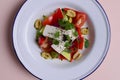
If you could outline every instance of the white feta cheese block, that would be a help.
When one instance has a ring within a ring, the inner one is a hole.
[[[69,30],[63,30],[54,26],[46,25],[44,31],[43,30],[43,35],[57,40],[59,41],[59,44],[58,45],[52,44],[51,47],[56,51],[59,53],[60,53],[67,47],[63,46],[65,45],[65,42],[63,40],[63,35],[68,35],[71,39],[73,41],[78,37],[74,36],[73,32],[74,30],[75,29]],[[58,38],[55,38],[54,34],[59,31],[60,35]]]
[[[44,31],[43,30],[43,35],[57,40],[62,40],[63,36],[62,38],[62,30],[59,28],[53,26],[47,25],[46,24]],[[57,32],[61,33],[59,34],[61,35],[57,38],[54,37],[54,34]]]
[[[53,44],[50,46],[56,51],[59,53],[60,53],[67,47],[64,47],[65,43],[66,42],[61,42],[57,45]]]

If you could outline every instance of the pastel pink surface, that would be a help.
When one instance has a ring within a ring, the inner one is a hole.
[[[0,0],[0,80],[33,80],[37,80],[37,78],[36,78],[30,74],[24,68],[19,62],[17,58],[14,53],[11,42],[12,38],[11,36],[13,21],[14,23],[14,18],[18,11],[20,7],[24,2],[26,0]],[[120,16],[120,7],[119,5],[120,1],[118,0],[99,0],[100,4],[101,3],[107,14],[108,15],[111,26],[111,33],[112,31],[111,38],[111,43],[110,48],[106,57],[104,61],[100,67],[91,75],[85,79],[83,80],[119,80],[120,78],[119,76],[120,72],[120,61],[119,63],[120,57],[119,59],[120,53],[119,45],[120,37],[119,38],[120,30],[120,24],[119,20]]]

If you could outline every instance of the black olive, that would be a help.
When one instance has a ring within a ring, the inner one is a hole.
[[[63,41],[66,41],[67,39],[66,35],[63,35]]]

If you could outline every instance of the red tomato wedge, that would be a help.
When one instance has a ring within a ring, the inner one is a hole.
[[[81,28],[79,27],[83,26],[87,19],[87,15],[84,13],[77,13],[76,17],[73,19],[73,22],[77,28]]]
[[[45,41],[45,37],[41,37],[43,36],[39,37],[38,42],[39,46],[43,44]]]
[[[60,19],[63,19],[63,14],[60,8],[58,8],[52,15],[45,19],[42,23],[43,26],[49,25],[53,25],[57,23],[58,23],[59,18]]]
[[[58,58],[61,60],[67,60],[64,56],[60,54]]]
[[[78,33],[79,37],[81,37],[81,29],[78,27],[76,27],[76,29]]]
[[[52,15],[48,17],[42,22],[43,27],[44,26],[53,24],[52,23],[53,19],[53,15]]]
[[[83,49],[84,43],[84,38],[82,37],[78,37],[78,41],[79,49]]]
[[[76,52],[78,51],[79,47],[79,45],[77,39],[74,41],[73,42],[71,48],[70,46],[71,54],[71,58],[70,62],[74,61],[73,60],[73,57]]]
[[[71,10],[76,12],[77,13],[81,13],[78,11],[73,9],[67,8],[63,8],[64,11]]]
[[[59,23],[58,22],[59,19],[63,19],[63,17],[64,17],[62,12],[60,8],[58,8],[55,12],[53,16],[53,24]]]

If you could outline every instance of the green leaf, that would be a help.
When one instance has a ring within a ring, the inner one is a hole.
[[[42,37],[42,34],[40,30],[37,30],[36,35],[36,39],[38,39],[41,35]]]
[[[78,32],[75,30],[74,29],[73,34],[74,36],[78,36]]]
[[[58,45],[59,43],[60,42],[54,39],[53,42],[53,44]]]
[[[43,16],[43,20],[47,19],[48,17],[44,15]]]
[[[55,38],[58,38],[60,36],[60,32],[58,30],[54,35]]]
[[[63,20],[65,19],[60,19],[58,22],[60,26],[66,30],[70,30],[74,28],[74,24],[73,24],[68,21]]]
[[[71,42],[67,41],[66,42],[64,46],[67,48],[71,46]]]
[[[89,46],[89,40],[87,39],[85,39],[85,48],[88,48]]]
[[[72,39],[68,36],[70,35],[63,35],[63,41],[70,41]]]
[[[53,51],[50,53],[52,58],[58,58],[59,54],[57,52]]]
[[[72,39],[68,36],[70,35],[66,35],[66,39],[69,41]]]

